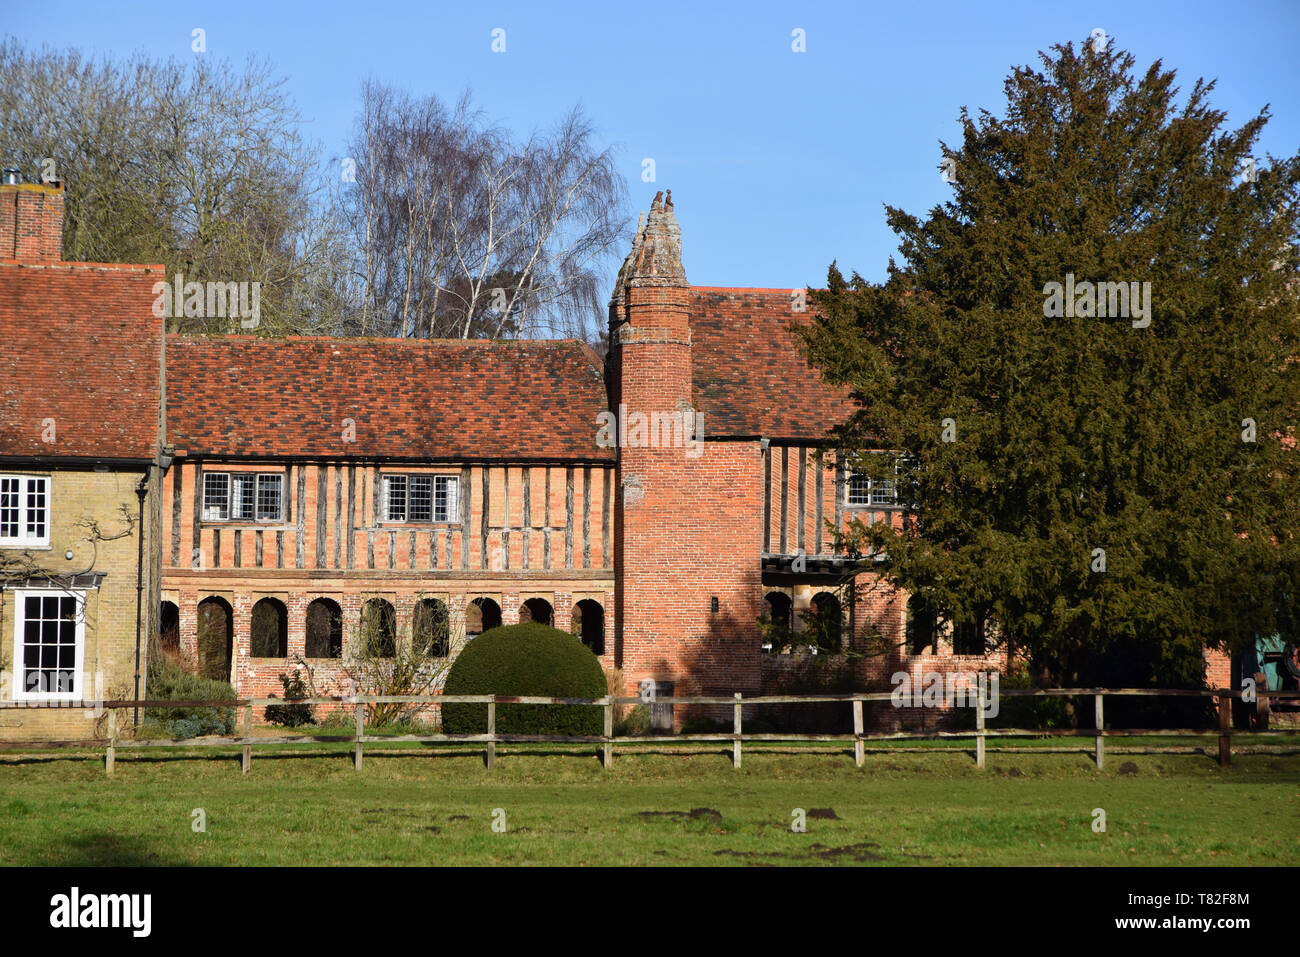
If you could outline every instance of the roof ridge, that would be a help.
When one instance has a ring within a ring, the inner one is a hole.
[[[562,345],[591,345],[583,340],[575,338],[553,339],[478,339],[357,336],[307,335],[266,336],[238,333],[215,335],[205,335],[194,333],[170,332],[166,334],[170,341],[223,343],[252,341],[274,343],[295,342],[318,343],[379,344],[398,344],[415,346],[456,345],[484,348],[495,346],[534,347],[550,347]]]

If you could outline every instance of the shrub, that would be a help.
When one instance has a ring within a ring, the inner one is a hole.
[[[446,695],[527,695],[597,699],[607,695],[606,679],[599,659],[574,636],[548,626],[530,623],[490,629],[467,644],[453,663],[443,690]],[[603,732],[603,715],[600,707],[576,705],[496,705],[496,730],[500,733],[598,736]],[[453,734],[485,734],[487,705],[449,704],[443,706],[443,731]]]
[[[1031,730],[1048,730],[1066,727],[1070,724],[1067,713],[1067,699],[1059,697],[1021,697],[999,697],[996,723],[998,727]],[[999,678],[999,691],[1028,689],[1036,687],[1029,672],[1022,664],[1017,664]],[[956,709],[955,726],[957,730],[967,730],[976,728],[976,709],[970,706]]]
[[[311,705],[298,703],[268,706],[266,710],[266,718],[270,723],[291,727],[295,727],[315,723]],[[290,702],[311,696],[305,683],[297,671],[292,676],[282,673],[278,676],[283,688],[285,699]]]
[[[644,704],[637,704],[630,709],[627,714],[614,724],[614,736],[642,736],[649,735],[651,730],[650,713],[648,706]]]
[[[734,728],[733,722],[705,716],[695,716],[684,719],[681,728],[681,734],[707,734],[732,733]]]
[[[427,620],[421,623],[415,640],[408,640],[396,633],[391,606],[379,599],[372,599],[363,607],[372,609],[371,613],[363,614],[355,639],[347,644],[347,659],[342,671],[359,695],[380,697],[421,696],[435,694],[448,672],[449,660],[440,654],[444,649],[439,626],[426,630]],[[428,720],[429,706],[404,702],[369,703],[365,707],[365,726],[371,730],[393,727],[423,726]]]
[[[148,700],[169,700],[230,701],[236,698],[234,690],[228,682],[203,678],[188,669],[182,658],[163,654],[149,663],[146,691]],[[150,708],[145,710],[144,725],[173,738],[182,739],[208,734],[231,734],[235,725],[235,713],[233,708],[184,707],[180,708]]]

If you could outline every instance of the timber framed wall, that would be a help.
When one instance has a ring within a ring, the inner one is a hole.
[[[422,598],[436,598],[447,604],[453,652],[465,635],[466,608],[474,599],[491,599],[500,607],[503,624],[517,623],[524,601],[541,597],[553,607],[553,624],[568,631],[576,604],[590,598],[604,609],[603,664],[613,666],[614,579],[612,566],[614,469],[612,463],[506,464],[483,462],[409,464],[386,461],[257,461],[178,457],[165,481],[162,600],[177,605],[182,649],[197,651],[198,604],[210,595],[224,598],[233,610],[233,682],[239,694],[280,693],[278,675],[305,655],[306,608],[314,598],[330,598],[342,607],[345,646],[359,626],[362,604],[371,597],[383,598],[395,607],[398,636],[409,635],[414,604]],[[202,495],[205,472],[282,474],[280,521],[209,521],[204,517]],[[458,480],[456,512],[447,523],[408,523],[383,521],[380,479],[388,474],[453,476]],[[287,658],[251,657],[251,607],[264,596],[281,600],[287,608]],[[341,659],[307,659],[320,693],[333,693],[342,677]]]

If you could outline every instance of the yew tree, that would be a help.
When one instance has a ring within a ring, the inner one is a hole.
[[[1294,445],[1300,392],[1300,291],[1297,266],[1299,157],[1258,156],[1253,151],[1270,115],[1267,106],[1236,130],[1210,102],[1215,83],[1198,80],[1185,96],[1159,60],[1138,76],[1132,54],[1089,40],[1040,52],[1041,69],[1015,68],[1005,81],[1005,115],[960,113],[961,147],[940,146],[952,198],[920,217],[885,206],[904,262],[891,259],[883,284],[829,270],[828,288],[810,296],[817,316],[801,333],[809,359],[830,381],[850,386],[858,411],[835,429],[830,443],[852,455],[855,467],[884,480],[896,459],[870,450],[906,452],[898,491],[914,517],[902,531],[853,523],[844,545],[881,554],[883,575],[951,620],[989,619],[991,635],[1026,656],[1042,680],[1074,685],[1105,681],[1195,681],[1203,648],[1235,650],[1258,634],[1296,634],[1300,460]]]

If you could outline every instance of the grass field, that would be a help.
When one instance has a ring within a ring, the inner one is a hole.
[[[743,770],[732,770],[728,753],[620,755],[608,771],[590,754],[511,753],[503,748],[494,771],[485,770],[481,756],[468,753],[390,756],[367,751],[363,771],[355,772],[348,753],[308,756],[258,751],[246,778],[233,754],[186,757],[120,753],[114,777],[105,776],[102,758],[10,756],[0,761],[0,865],[555,864],[834,864],[1297,865],[1300,853],[1295,827],[1300,799],[1300,753],[1239,755],[1226,770],[1204,755],[1110,755],[1101,773],[1086,755],[990,753],[986,770],[978,771],[968,755],[944,753],[869,754],[862,770],[847,755],[746,753]],[[793,809],[807,811],[807,832],[792,832]],[[1094,808],[1105,809],[1106,833],[1092,830]],[[195,808],[204,809],[206,832],[191,829]],[[495,808],[504,811],[505,833],[492,830]]]

